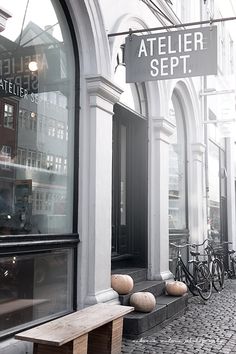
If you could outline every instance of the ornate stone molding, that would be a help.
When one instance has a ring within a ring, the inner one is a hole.
[[[117,86],[109,80],[103,76],[99,75],[100,76],[88,76],[86,77],[87,87],[87,92],[89,93],[90,97],[89,104],[90,102],[90,107],[97,107],[106,111],[109,113],[113,114],[113,109],[112,111],[111,105],[113,106],[114,104],[118,102],[121,94],[123,92],[121,88]],[[106,105],[104,101],[106,101],[108,105]]]
[[[152,119],[153,128],[154,132],[154,138],[157,140],[161,140],[167,143],[169,143],[169,137],[174,133],[176,126],[168,120],[160,117],[161,118],[156,118]]]
[[[202,143],[193,143],[192,146],[193,159],[198,161],[201,162],[203,161],[203,156],[205,152],[206,148],[206,145]]]
[[[118,294],[111,288],[105,290],[96,292],[95,294],[88,294],[85,300],[85,304],[90,306],[97,303],[109,302],[115,304],[120,304]]]

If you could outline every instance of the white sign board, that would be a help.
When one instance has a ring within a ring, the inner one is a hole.
[[[187,77],[196,76],[217,74],[217,26],[206,27],[147,35],[138,36],[132,34],[126,37],[125,46],[126,82],[139,82]]]

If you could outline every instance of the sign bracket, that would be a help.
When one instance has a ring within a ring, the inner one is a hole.
[[[211,18],[208,20],[194,22],[184,23],[173,25],[157,27],[150,28],[146,28],[135,30],[129,29],[129,31],[127,31],[112,33],[108,34],[108,38],[124,35],[130,35],[138,33],[150,32],[155,31],[160,31],[164,29],[166,30],[179,28],[183,27],[187,27],[201,25],[208,24],[212,25],[214,23],[229,21],[236,20],[236,17],[228,17],[224,18],[219,18],[215,19]]]

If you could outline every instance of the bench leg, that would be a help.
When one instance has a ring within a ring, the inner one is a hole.
[[[44,344],[38,344],[34,343],[34,347],[33,354],[87,354],[88,339],[88,335],[86,334],[68,343],[61,346],[55,346]]]
[[[123,328],[123,317],[122,317],[115,320],[90,332],[88,336],[88,354],[119,354],[121,351],[122,338]]]

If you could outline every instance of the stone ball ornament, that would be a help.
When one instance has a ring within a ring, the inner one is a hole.
[[[135,292],[137,293],[133,293],[130,298],[130,305],[134,307],[135,309],[135,311],[144,312],[150,312],[154,309],[156,304],[156,300],[153,294],[149,292]]]
[[[166,289],[167,294],[173,296],[181,296],[187,293],[187,288],[186,284],[180,281],[170,281],[172,282],[167,282],[165,287]]]
[[[113,274],[111,277],[111,286],[118,294],[123,295],[129,294],[129,293],[133,290],[134,282],[131,276],[124,274]]]

